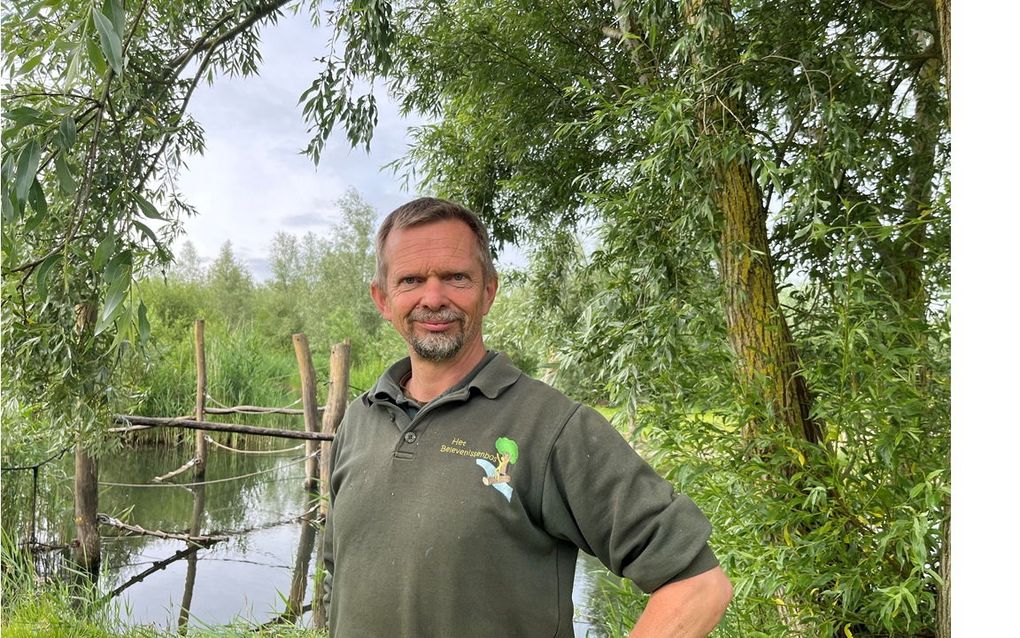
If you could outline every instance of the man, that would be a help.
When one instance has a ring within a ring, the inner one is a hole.
[[[485,636],[573,636],[571,590],[578,548],[596,556],[613,572],[628,577],[652,596],[632,636],[706,636],[720,620],[731,595],[731,585],[706,543],[711,525],[688,497],[676,494],[597,412],[522,374],[504,355],[485,350],[481,324],[499,288],[484,227],[469,210],[448,201],[423,197],[398,208],[384,220],[377,237],[377,271],[370,292],[380,312],[409,344],[409,357],[391,366],[372,389],[352,402],[334,441],[325,550],[330,636]]]

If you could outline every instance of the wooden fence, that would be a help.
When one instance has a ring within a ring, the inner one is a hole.
[[[80,444],[75,450],[75,521],[77,530],[76,561],[89,572],[97,575],[100,561],[99,524],[112,526],[124,533],[173,538],[187,543],[188,548],[177,553],[108,593],[108,599],[176,560],[188,559],[188,568],[178,625],[182,631],[186,629],[197,564],[197,549],[229,538],[202,534],[201,525],[204,511],[205,477],[209,442],[224,448],[209,436],[208,432],[230,432],[305,441],[305,480],[306,506],[302,515],[276,525],[302,521],[302,531],[295,563],[295,570],[285,610],[278,620],[297,620],[308,608],[304,603],[311,550],[316,528],[325,515],[329,499],[319,497],[320,490],[328,493],[328,466],[330,442],[346,411],[350,369],[350,340],[330,346],[329,386],[325,407],[319,408],[316,397],[316,377],[308,341],[304,334],[292,335],[301,382],[301,409],[248,406],[206,408],[207,395],[204,320],[195,323],[196,396],[195,413],[186,417],[167,417],[116,415],[112,433],[122,433],[158,427],[186,428],[195,430],[194,457],[175,470],[153,478],[153,483],[165,483],[191,470],[195,481],[187,484],[195,488],[193,512],[189,534],[170,534],[125,523],[99,511],[98,482],[98,462]],[[268,413],[302,415],[305,428],[301,431],[206,421],[207,415]],[[316,626],[323,627],[325,614],[321,604],[322,596],[321,579],[316,579],[311,608]],[[322,572],[322,546],[320,533],[317,574]]]

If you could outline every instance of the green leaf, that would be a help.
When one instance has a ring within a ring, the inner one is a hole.
[[[122,4],[119,0],[105,0],[103,10],[103,14],[109,18],[114,29],[119,38],[123,39],[125,22],[125,16]]]
[[[24,75],[31,72],[43,59],[45,52],[37,55],[27,60],[17,72],[17,75]]]
[[[137,202],[141,210],[142,214],[149,218],[164,221],[168,221],[166,217],[161,216],[155,206],[148,201],[139,194],[135,192],[130,192],[130,196]]]
[[[99,335],[114,321],[123,309],[123,302],[126,296],[130,277],[128,276],[116,280],[109,286],[103,308],[95,328],[94,334]]]
[[[68,114],[61,122],[59,126],[59,133],[65,149],[70,151],[76,141],[77,130],[76,129],[76,122],[73,115]]]
[[[4,117],[12,121],[15,125],[15,131],[25,126],[33,124],[45,124],[46,120],[43,116],[41,112],[33,108],[25,106],[20,106],[4,112]],[[5,136],[9,135],[12,131],[5,131]]]
[[[44,193],[39,181],[35,180],[28,196],[29,203],[36,212],[25,224],[24,228],[22,229],[25,234],[30,233],[46,218],[48,209]]]
[[[150,336],[151,331],[149,322],[147,318],[147,310],[144,302],[139,302],[138,311],[138,323],[139,337],[142,344],[146,343]]]
[[[119,76],[122,72],[122,46],[121,39],[111,21],[97,9],[93,7],[93,19],[99,33],[103,55],[113,68],[115,73]]]
[[[75,179],[71,172],[66,160],[64,153],[59,153],[55,159],[55,169],[56,175],[60,188],[65,194],[69,195],[74,193],[76,189]]]
[[[32,139],[22,151],[19,157],[16,177],[15,182],[15,194],[19,200],[24,201],[35,179],[36,174],[41,156],[41,147],[37,139]]]
[[[13,223],[16,217],[16,209],[14,205],[11,201],[11,197],[14,193],[8,193],[3,196],[2,199],[2,218],[5,224],[9,224]]]
[[[48,295],[48,276],[49,272],[56,263],[61,257],[61,253],[56,253],[45,260],[38,266],[35,273],[36,293],[37,298],[44,301]]]
[[[107,65],[100,47],[92,40],[90,39],[86,41],[85,46],[87,55],[97,75],[101,77],[105,75],[107,67]]]
[[[45,215],[48,209],[44,191],[38,179],[33,180],[33,181],[28,194],[28,202],[34,211],[40,214]]]
[[[116,236],[111,228],[99,245],[93,258],[92,263],[93,267],[97,269],[105,266],[115,246],[116,240]]]
[[[130,250],[124,250],[112,258],[106,265],[104,270],[103,279],[110,284],[124,277],[125,273],[130,277],[132,254]]]
[[[144,224],[138,221],[132,221],[133,225],[150,239],[154,245],[159,245],[159,241],[157,237],[154,233],[150,228]]]

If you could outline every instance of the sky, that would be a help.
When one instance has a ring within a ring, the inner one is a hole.
[[[334,202],[352,186],[382,216],[417,194],[401,190],[402,178],[383,166],[407,152],[407,128],[424,122],[420,117],[401,118],[395,105],[380,94],[379,119],[369,152],[351,149],[339,125],[326,145],[319,166],[300,153],[311,137],[302,118],[298,98],[317,76],[320,66],[314,59],[325,54],[330,34],[329,26],[313,27],[307,14],[292,15],[284,11],[277,25],[266,25],[262,30],[263,63],[258,76],[217,78],[214,84],[201,83],[192,98],[189,112],[205,128],[205,153],[189,159],[178,184],[184,199],[197,208],[199,214],[184,221],[185,235],[174,244],[177,253],[185,240],[191,241],[205,264],[215,258],[224,242],[231,241],[234,254],[246,263],[257,281],[269,276],[267,257],[273,236],[280,230],[300,236],[308,232],[324,235],[336,218]]]

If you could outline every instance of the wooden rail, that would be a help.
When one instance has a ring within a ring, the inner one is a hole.
[[[151,417],[121,414],[114,417],[115,421],[125,423],[132,426],[165,427],[212,431],[233,432],[254,435],[294,439],[327,441],[332,440],[332,435],[318,432],[295,431],[239,424],[232,424],[174,418]]]

